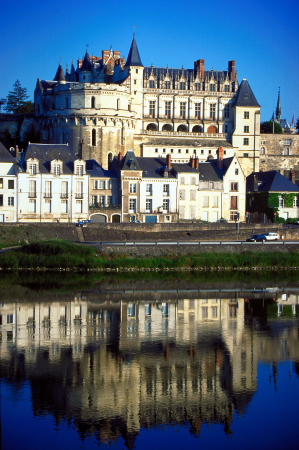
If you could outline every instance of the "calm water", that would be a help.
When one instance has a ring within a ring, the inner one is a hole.
[[[117,283],[110,279],[85,290],[83,281],[81,289],[72,290],[56,288],[46,291],[39,281],[32,280],[1,288],[1,339],[0,343],[1,383],[2,450],[66,449],[167,449],[297,449],[299,436],[299,287],[299,283],[265,284],[259,287],[251,283],[203,283],[169,280],[157,284],[153,280]]]

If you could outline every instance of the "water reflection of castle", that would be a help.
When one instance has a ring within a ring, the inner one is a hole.
[[[1,321],[1,354],[2,376],[27,379],[31,382],[33,404],[36,414],[45,410],[54,415],[57,421],[67,417],[73,418],[81,432],[97,430],[99,441],[115,440],[122,434],[129,448],[133,446],[134,438],[141,428],[171,423],[189,423],[191,433],[199,434],[203,423],[217,422],[223,424],[225,431],[229,433],[235,411],[244,412],[257,388],[257,366],[260,359],[275,362],[285,359],[299,361],[298,330],[298,294],[284,294],[276,298],[276,303],[269,299],[260,300],[247,299],[236,294],[213,291],[198,298],[183,298],[176,300],[134,300],[133,295],[123,295],[121,300],[100,300],[95,295],[75,296],[72,301],[13,303],[2,303]],[[264,320],[264,314],[256,315],[257,301],[264,312],[270,307],[272,316]],[[285,322],[284,310],[296,320]],[[274,333],[270,322],[282,322]]]

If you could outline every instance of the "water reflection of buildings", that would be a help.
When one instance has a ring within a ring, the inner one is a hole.
[[[190,431],[199,435],[202,423],[220,422],[229,434],[235,410],[244,413],[257,387],[257,366],[260,359],[276,362],[285,359],[299,361],[298,326],[298,294],[274,294],[262,300],[255,294],[250,298],[235,292],[214,292],[184,295],[188,298],[170,299],[164,293],[157,301],[152,294],[140,301],[130,294],[119,296],[76,295],[72,301],[57,300],[52,302],[3,303],[1,315],[1,352],[2,376],[31,380],[33,405],[36,413],[47,411],[55,416],[57,421],[67,417],[73,418],[82,433],[96,431],[101,442],[117,439],[121,434],[130,448],[140,428],[172,423],[189,423]],[[263,319],[266,310],[271,314]],[[257,309],[264,310],[259,316]]]

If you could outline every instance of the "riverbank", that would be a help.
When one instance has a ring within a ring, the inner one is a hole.
[[[243,251],[239,253],[227,252],[192,252],[189,246],[189,253],[185,255],[177,254],[173,249],[171,254],[160,256],[154,256],[150,255],[141,257],[129,254],[113,253],[107,254],[93,247],[57,239],[33,243],[11,250],[0,255],[0,270],[68,271],[91,271],[120,272],[173,271],[225,271],[230,270],[234,271],[279,270],[299,270],[299,252],[292,249],[285,252],[262,252]]]

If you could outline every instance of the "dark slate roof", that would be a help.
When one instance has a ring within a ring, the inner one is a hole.
[[[12,163],[17,161],[15,159],[2,143],[0,140],[0,163],[3,162]]]
[[[91,71],[92,69],[92,65],[91,63],[89,54],[87,50],[86,51],[82,65],[80,69],[82,71]]]
[[[139,53],[138,47],[137,46],[135,34],[133,38],[133,39],[128,56],[128,57],[126,61],[125,67],[130,66],[139,66],[143,67]]]
[[[177,138],[179,139],[172,138],[168,139],[158,138],[153,138],[152,140],[145,143],[142,145],[161,145],[170,146],[193,147],[222,147],[226,148],[229,147],[233,147],[231,143],[225,140],[201,139],[189,139]]]
[[[223,170],[222,172],[222,176],[219,175],[219,171],[217,168],[216,164],[214,164],[214,160],[213,162],[204,162],[199,164],[199,180],[202,181],[212,181],[217,182],[222,181],[223,177]]]
[[[236,99],[234,104],[235,106],[250,107],[260,107],[252,90],[247,80],[248,79],[243,79],[238,89]]]
[[[139,157],[137,158],[139,166],[143,171],[143,177],[146,178],[164,178],[164,173],[166,169],[169,173],[168,179],[169,178],[175,178],[175,174],[173,170],[169,170],[167,166],[167,162],[166,158],[143,157]]]
[[[299,192],[299,187],[294,183],[279,172],[274,170],[272,171],[258,172],[254,172],[247,177],[246,182],[248,191],[253,191],[253,179],[255,175],[258,182],[258,192]]]
[[[110,178],[117,178],[117,173],[113,170],[105,170],[97,161],[93,160],[86,160],[86,170],[88,174],[92,177],[97,177],[101,178],[101,177],[105,178],[109,177]]]
[[[68,174],[73,173],[73,162],[79,158],[68,145],[64,144],[29,144],[26,150],[25,157],[25,162],[30,158],[37,158],[40,162],[39,169],[41,173],[50,173],[50,161],[57,159],[63,161],[63,173]]]
[[[180,173],[195,173],[198,175],[199,172],[198,171],[196,168],[192,168],[190,164],[189,166],[189,163],[173,163],[173,168],[175,172]]]
[[[60,63],[57,70],[56,74],[54,78],[54,81],[65,81],[65,77],[63,68],[62,67],[61,63]]]
[[[136,170],[144,170],[139,166],[138,159],[139,158],[136,158],[134,151],[128,151],[124,157],[122,161],[122,166],[121,170],[133,170],[131,169],[130,168],[130,162],[135,161],[136,165],[135,171]]]
[[[175,68],[146,66],[144,73],[146,79],[152,74],[158,79],[164,79],[167,74],[171,79],[179,79],[183,76],[187,80],[196,78],[196,73],[198,69]],[[229,74],[229,71],[225,71],[205,70],[204,73],[204,77],[207,77],[209,79],[213,78],[217,81],[224,81]]]

